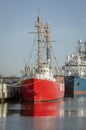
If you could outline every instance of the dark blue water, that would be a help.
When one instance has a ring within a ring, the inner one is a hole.
[[[8,103],[0,104],[0,130],[86,130],[86,98],[66,98],[66,99],[54,102],[50,102],[44,103],[45,102],[39,103]]]

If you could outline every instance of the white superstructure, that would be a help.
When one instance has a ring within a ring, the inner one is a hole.
[[[86,41],[84,42],[83,43],[80,39],[77,44],[76,50],[75,53],[74,53],[70,56],[67,57],[65,62],[64,71],[64,75],[67,76],[76,76],[74,75],[84,76],[82,77],[86,76]]]

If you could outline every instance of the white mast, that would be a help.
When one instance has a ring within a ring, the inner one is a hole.
[[[46,21],[45,32],[45,36],[47,49],[47,63],[50,68],[51,65],[51,59],[50,46],[50,42],[49,29],[49,25]]]
[[[40,73],[41,59],[41,32],[42,34],[41,29],[41,25],[42,27],[41,23],[41,19],[39,15],[38,14],[37,20],[37,24],[34,26],[37,27],[37,32],[29,32],[32,33],[37,33],[38,35],[38,40],[37,38],[38,46],[38,58],[37,62],[38,66],[38,73]]]
[[[39,24],[36,25],[37,29],[38,37],[38,73],[40,73],[40,69],[41,61],[41,50],[40,52],[41,44],[41,19],[39,15],[37,18],[37,23]]]

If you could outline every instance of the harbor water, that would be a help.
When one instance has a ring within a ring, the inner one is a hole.
[[[80,98],[66,98],[63,100],[61,100],[53,102],[44,102],[38,103],[40,102],[33,103],[35,102],[27,103],[18,102],[16,103],[6,103],[0,104],[0,130],[86,130],[86,98],[78,97]]]

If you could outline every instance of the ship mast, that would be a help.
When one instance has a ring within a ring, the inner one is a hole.
[[[50,41],[49,30],[49,26],[47,22],[46,21],[45,32],[45,36],[47,49],[46,55],[47,53],[47,63],[50,68],[51,65],[51,60],[50,47]]]
[[[37,39],[38,43],[38,58],[37,62],[38,66],[38,73],[40,73],[41,60],[41,19],[39,15],[38,14],[37,20],[37,24],[35,24],[35,27],[37,27],[37,32],[29,32],[32,33],[37,33],[38,35],[38,41]]]
[[[41,19],[39,15],[38,14],[37,20],[37,24],[35,24],[35,27],[37,27],[37,32],[29,32],[32,33],[37,33],[38,35],[38,41],[37,39],[38,45],[38,58],[37,62],[38,66],[38,73],[40,73],[41,59],[41,32],[42,34],[41,30],[42,24],[41,23]]]
[[[82,44],[81,40],[78,40],[78,45],[79,43],[78,50],[78,73],[80,77],[81,73],[81,64],[80,66],[81,62],[80,56],[81,50],[81,42]]]
[[[41,19],[39,15],[37,18],[37,23],[39,24],[36,25],[37,29],[38,37],[38,74],[40,72],[40,68],[41,60],[41,50],[40,52],[41,44]]]

